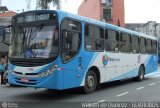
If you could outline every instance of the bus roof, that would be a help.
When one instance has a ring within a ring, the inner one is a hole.
[[[70,13],[64,11],[56,10],[58,14],[60,14],[64,16],[65,17],[69,17],[74,19],[79,20],[84,22],[93,24],[105,27],[115,30],[124,32],[129,33],[133,35],[139,36],[152,39],[155,40],[157,40],[157,38],[153,36],[150,36],[145,34],[130,30],[120,27],[107,23],[100,21],[89,18],[83,16],[77,15]]]
[[[31,10],[33,11],[29,11],[18,14],[13,17],[13,18],[22,14],[33,12],[37,13],[38,11],[38,13],[41,12],[49,12],[47,13],[57,12],[61,19],[65,18],[66,17],[72,18],[78,20],[82,21],[86,23],[90,23],[96,25],[106,27],[110,29],[117,30],[115,31],[120,31],[132,34],[133,35],[139,36],[152,39],[155,40],[157,40],[157,38],[153,36],[150,36],[145,34],[130,30],[120,27],[107,23],[100,21],[89,18],[83,16],[77,15],[67,12],[59,10]]]

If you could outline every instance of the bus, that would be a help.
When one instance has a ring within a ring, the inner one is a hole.
[[[159,38],[157,42],[158,42],[158,64],[160,64],[160,43]]]
[[[6,27],[4,30],[3,42],[9,46],[9,55],[8,80],[9,84],[28,87],[41,88],[61,90],[79,87],[83,88],[85,93],[90,93],[96,90],[97,87],[102,83],[125,79],[132,78],[138,81],[142,81],[145,75],[156,71],[158,67],[158,59],[157,38],[129,30],[103,22],[95,20],[81,16],[72,14],[67,12],[55,10],[35,10],[18,14],[12,18],[11,25]],[[5,39],[7,33],[10,37],[9,40]]]

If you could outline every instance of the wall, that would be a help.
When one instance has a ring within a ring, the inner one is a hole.
[[[121,26],[121,27],[125,27],[125,22],[124,13],[125,15],[124,8],[124,0],[113,0],[113,13],[112,11],[113,23],[114,25],[118,25],[118,18]]]
[[[100,20],[101,20],[101,16],[100,15],[102,10],[101,9],[101,1],[99,0],[83,0],[83,1],[79,8],[78,9],[78,13],[79,15],[88,17],[93,19]]]
[[[82,16],[84,16],[94,19],[103,21],[101,20],[104,20],[102,18],[103,14],[102,16],[103,11],[102,13],[102,8],[104,8],[103,4],[102,6],[102,1],[100,0],[83,0],[83,1],[78,10],[78,14]],[[118,25],[118,20],[119,18],[120,25],[121,27],[125,27],[124,10],[124,0],[112,0],[113,5],[112,5],[111,9],[112,7],[112,19],[108,21],[105,22],[111,23],[115,25]]]

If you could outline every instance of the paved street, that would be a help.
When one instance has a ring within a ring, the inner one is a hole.
[[[61,91],[50,91],[43,89],[26,88],[22,87],[13,87],[8,85],[6,86],[0,86],[0,101],[15,102],[107,102],[133,102],[141,101],[144,102],[148,101],[151,102],[158,102],[160,99],[160,72],[156,72],[146,76],[144,81],[140,82],[136,82],[132,80],[119,81],[110,83],[103,84],[100,89],[95,92],[91,94],[82,94],[80,91],[80,89],[69,90]]]

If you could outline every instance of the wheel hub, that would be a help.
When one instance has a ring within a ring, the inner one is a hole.
[[[93,87],[95,82],[93,76],[88,76],[87,80],[87,84],[88,88],[92,88]]]

